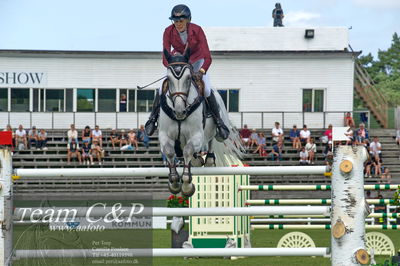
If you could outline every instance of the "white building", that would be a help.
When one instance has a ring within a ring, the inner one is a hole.
[[[296,124],[300,125],[305,123],[311,128],[321,128],[330,123],[342,126],[343,112],[353,110],[354,53],[348,51],[348,32],[346,28],[313,28],[313,38],[306,38],[306,28],[206,28],[205,30],[213,57],[213,62],[209,71],[213,86],[220,90],[226,102],[232,120],[239,127],[245,123],[252,127],[259,127],[271,128],[274,121],[280,121],[286,127]],[[5,126],[8,122],[14,127],[21,123],[26,127],[34,126],[48,128],[68,128],[70,123],[75,123],[78,128],[97,124],[101,127],[133,128],[145,123],[154,95],[154,91],[161,83],[155,84],[152,88],[141,91],[136,90],[137,85],[144,85],[165,75],[165,69],[161,62],[161,52],[150,51],[130,52],[0,50],[0,120]],[[127,111],[120,110],[119,99],[122,94],[128,95]]]

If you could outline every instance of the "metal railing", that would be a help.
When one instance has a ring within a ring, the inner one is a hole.
[[[20,123],[25,127],[30,127],[35,126],[39,128],[52,129],[62,129],[69,128],[70,124],[75,124],[78,129],[83,128],[87,125],[91,126],[98,125],[102,128],[137,128],[148,120],[149,113],[145,112],[112,112],[108,113],[100,112],[22,112],[0,112],[0,120],[4,125],[9,124],[15,129]],[[275,122],[279,122],[283,128],[290,128],[295,124],[300,128],[305,124],[310,128],[326,128],[330,123],[334,126],[343,126],[344,122],[344,116],[346,112],[351,112],[357,126],[361,121],[360,114],[363,113],[368,117],[368,121],[365,127],[370,128],[370,110],[361,111],[334,111],[318,112],[272,111],[256,112],[258,111],[242,112],[235,112],[229,113],[230,118],[234,126],[241,129],[246,124],[251,128],[269,129],[273,127]]]

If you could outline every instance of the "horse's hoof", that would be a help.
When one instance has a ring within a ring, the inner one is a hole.
[[[185,183],[191,183],[192,181],[192,174],[190,173],[183,173],[182,178],[182,182]]]
[[[207,157],[206,159],[205,166],[208,167],[214,167],[215,165],[215,158],[211,157]]]
[[[178,182],[169,182],[168,185],[169,191],[173,194],[179,194],[177,193],[181,192],[182,186],[182,184]]]
[[[201,156],[197,156],[197,158],[193,158],[190,162],[191,166],[198,167],[202,167],[204,164],[205,163],[203,158]]]
[[[190,197],[194,194],[196,190],[194,185],[193,183],[185,184],[186,183],[182,184],[182,195],[187,196],[185,197]]]
[[[174,183],[179,181],[180,177],[178,174],[178,173],[173,174],[171,173],[167,176],[169,177],[169,181],[170,183]]]

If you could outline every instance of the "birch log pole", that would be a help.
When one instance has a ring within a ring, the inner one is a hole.
[[[10,151],[7,149],[0,149],[0,265],[4,265],[6,266],[11,265],[12,243],[13,243],[12,238],[13,223],[12,218],[12,207],[13,209],[12,200],[12,159]]]
[[[365,201],[364,192],[363,166],[368,156],[367,150],[362,146],[339,146],[335,151],[335,157],[333,165],[331,199],[332,197],[331,224],[331,242],[332,252],[331,257],[332,261],[332,265],[338,266],[363,265],[369,263],[369,256],[365,247],[365,218],[369,215],[368,205]]]

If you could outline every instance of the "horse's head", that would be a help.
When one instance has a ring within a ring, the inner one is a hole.
[[[191,66],[189,62],[190,53],[188,48],[184,55],[170,55],[168,51],[164,50],[164,54],[168,62],[167,74],[169,89],[169,97],[172,102],[176,117],[179,120],[183,120],[187,117],[185,111],[188,104],[188,97],[192,82],[191,70]]]

